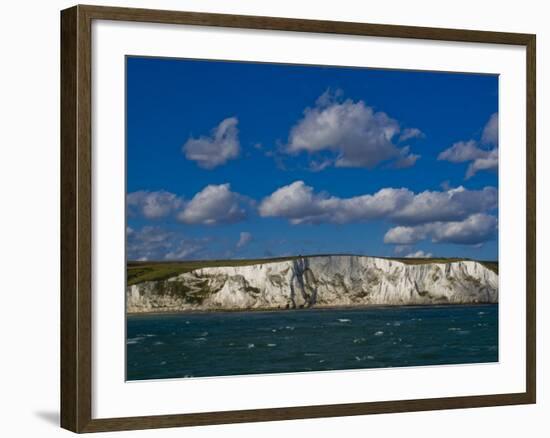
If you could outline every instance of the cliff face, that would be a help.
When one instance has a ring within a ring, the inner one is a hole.
[[[351,256],[321,256],[246,266],[201,268],[166,280],[141,283],[127,287],[127,312],[132,313],[162,311],[200,310],[277,309],[331,306],[458,304],[477,303],[498,303],[498,275],[474,260],[445,263],[407,264],[398,261],[371,257]]]

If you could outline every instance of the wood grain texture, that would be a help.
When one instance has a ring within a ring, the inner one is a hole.
[[[141,9],[94,6],[80,6],[82,11],[95,19],[174,24],[180,24],[221,27],[323,33],[418,39],[472,42],[519,45],[526,45],[532,36],[527,34],[439,28],[347,22],[343,22],[243,15],[236,15]]]
[[[527,189],[526,198],[527,209],[526,214],[527,233],[526,240],[526,315],[526,346],[527,350],[526,389],[532,403],[536,403],[536,38],[533,34],[526,45],[526,57],[527,83],[526,98],[527,102],[526,151],[527,155],[526,184]]]
[[[343,416],[534,403],[536,399],[536,287],[535,281],[536,245],[536,160],[535,141],[536,81],[535,74],[536,40],[535,35],[495,32],[340,22],[264,17],[89,6],[76,6],[61,12],[61,426],[75,432],[89,432],[265,421]],[[345,404],[138,417],[92,419],[92,221],[91,216],[92,198],[91,93],[91,22],[98,19],[174,24],[386,37],[518,45],[527,47],[527,139],[527,277],[526,292],[527,312],[526,391],[522,393]]]
[[[468,408],[525,404],[532,403],[526,393],[516,394],[439,398],[411,400],[359,403],[266,409],[200,413],[201,414],[189,414],[119,418],[93,420],[80,432],[96,432],[175,427],[271,421],[364,415],[371,414],[396,413],[419,411]]]
[[[91,40],[90,36],[91,22],[81,12],[78,6],[62,12],[61,19],[61,203],[61,426],[70,430],[81,431],[91,421],[91,306],[92,301],[91,282],[91,86]]]
[[[76,114],[76,61],[77,55],[76,44],[77,40],[76,29],[76,7],[63,12],[61,19],[61,99],[60,103],[61,111],[61,226],[60,234],[61,238],[61,337],[60,352],[61,374],[60,378],[61,386],[60,406],[62,427],[72,430],[77,429],[76,414],[76,407],[78,403],[77,366],[76,358],[78,330],[77,326],[76,285],[76,271],[75,261],[77,257],[76,240],[77,231],[76,226],[76,129],[77,125]]]

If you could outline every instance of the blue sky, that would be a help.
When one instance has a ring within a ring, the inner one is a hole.
[[[441,256],[496,260],[498,256],[498,77],[489,75],[381,70],[373,69],[128,57],[127,62],[127,246],[128,259],[154,260],[269,257],[294,254],[347,253],[388,256]]]

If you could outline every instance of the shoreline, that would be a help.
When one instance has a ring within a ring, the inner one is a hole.
[[[127,317],[171,315],[205,314],[250,313],[274,313],[278,312],[282,313],[291,312],[302,312],[314,310],[328,311],[335,310],[360,310],[400,308],[425,308],[448,307],[498,306],[499,303],[479,302],[481,303],[464,303],[416,304],[403,304],[399,305],[385,304],[368,305],[346,306],[316,306],[305,308],[286,309],[264,308],[242,309],[222,309],[202,310],[198,309],[180,310],[167,310],[140,312],[125,312]]]

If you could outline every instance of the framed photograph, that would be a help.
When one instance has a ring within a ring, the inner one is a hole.
[[[76,433],[535,403],[535,35],[481,31],[86,6],[76,6],[61,12],[61,267],[61,426]]]

